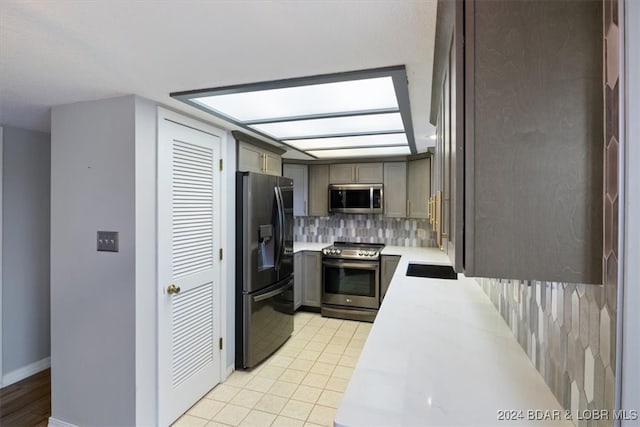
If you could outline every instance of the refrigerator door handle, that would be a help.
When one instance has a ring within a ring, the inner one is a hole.
[[[276,200],[278,212],[278,244],[277,255],[275,265],[276,270],[279,270],[282,257],[284,250],[284,210],[282,196],[280,187],[278,185],[274,188]]]
[[[290,284],[288,284],[278,289],[256,296],[252,297],[254,302],[259,302],[264,300],[269,299],[275,296],[283,293],[287,291],[286,290],[290,288]]]

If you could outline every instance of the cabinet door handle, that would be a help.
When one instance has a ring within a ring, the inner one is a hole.
[[[265,172],[269,171],[268,170],[268,156],[266,153],[264,158],[265,160]]]
[[[307,200],[304,200],[304,208],[303,212],[304,216],[307,216],[308,213]]]
[[[352,180],[353,182],[357,182],[356,177],[356,170],[355,165],[352,169]]]
[[[410,200],[407,200],[406,206],[407,210],[407,217],[410,217],[411,211],[411,207]]]

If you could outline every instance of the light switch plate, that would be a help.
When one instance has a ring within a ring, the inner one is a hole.
[[[119,250],[119,232],[107,231],[97,231],[97,251],[118,252]]]

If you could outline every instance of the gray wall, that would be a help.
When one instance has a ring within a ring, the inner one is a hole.
[[[4,126],[3,179],[3,225],[2,316],[2,327],[3,375],[50,357],[49,288],[49,242],[50,226],[49,217],[50,195],[50,134]]]
[[[51,296],[52,418],[83,426],[101,425],[130,426],[135,424],[135,331],[135,189],[134,185],[135,161],[134,96],[53,107],[52,112],[51,178]],[[120,232],[120,253],[96,252],[96,233],[99,229]]]
[[[136,97],[135,102],[135,265],[135,277],[135,319],[136,399],[136,425],[157,425],[157,377],[158,373],[157,360],[157,267],[156,263],[157,245],[156,221],[157,201],[156,187],[157,169],[157,105],[151,101]]]
[[[626,91],[626,137],[623,141],[626,150],[625,205],[625,222],[626,229],[622,262],[624,271],[623,282],[623,304],[622,311],[623,321],[622,367],[622,383],[621,404],[623,409],[640,409],[640,353],[640,298],[640,265],[637,261],[640,257],[640,124],[637,119],[640,115],[640,83],[636,77],[640,74],[640,51],[637,47],[640,43],[640,2],[628,0],[625,4],[626,9],[625,36],[625,53],[627,62],[624,74],[628,77],[623,80],[627,86]],[[640,425],[640,420],[623,422],[623,426]]]

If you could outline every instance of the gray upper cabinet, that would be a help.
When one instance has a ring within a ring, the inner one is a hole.
[[[283,164],[283,176],[293,179],[294,185],[294,203],[293,207],[294,211],[294,216],[306,216],[308,209],[308,169],[307,165],[297,164]]]
[[[334,184],[351,183],[355,182],[355,169],[353,164],[334,164],[329,166],[330,174],[329,183]]]
[[[383,163],[357,163],[355,166],[355,174],[357,183],[383,183]]]
[[[322,260],[320,252],[306,251],[302,253],[303,275],[303,281],[302,285],[303,289],[302,296],[302,304],[306,306],[315,307],[320,307],[321,302],[322,272]]]
[[[309,165],[308,176],[308,216],[328,216],[328,196],[329,174],[329,165],[319,164],[321,165]]]
[[[330,165],[330,183],[333,184],[358,183],[383,183],[383,163],[353,163],[351,164],[334,164]]]
[[[238,170],[243,171],[261,172],[264,166],[263,157],[264,154],[261,150],[254,146],[240,142],[238,145]]]
[[[438,190],[442,192],[443,236],[456,250],[447,250],[459,271],[461,266],[467,276],[588,283],[602,283],[603,113],[602,76],[602,1],[535,2],[466,0],[459,2],[444,2],[445,9],[438,11],[432,106],[431,122],[438,125],[439,142],[437,149],[442,161],[433,169],[441,181]]]
[[[407,164],[407,196],[408,200],[406,204],[407,214],[406,216],[410,218],[417,218],[426,219],[428,216],[428,200],[430,196],[431,182],[431,159],[427,157],[422,159],[410,160]]]
[[[264,173],[272,175],[278,175],[278,176],[282,174],[282,160],[281,156],[273,152],[265,151],[264,154],[265,164],[264,169]]]
[[[403,218],[407,217],[407,162],[390,162],[384,164],[384,186],[383,190],[384,202],[384,215],[387,217],[394,217]]]
[[[237,131],[232,132],[238,144],[237,151],[237,167],[239,171],[244,171],[255,172],[279,176],[282,174],[282,164],[281,155],[286,151],[250,136]]]

